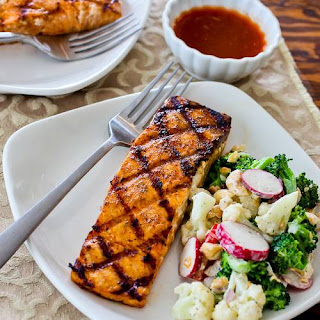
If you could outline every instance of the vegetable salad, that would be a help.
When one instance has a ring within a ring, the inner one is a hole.
[[[179,320],[256,320],[261,318],[264,309],[278,310],[283,309],[290,303],[290,296],[287,290],[289,286],[303,290],[308,289],[312,284],[312,256],[318,242],[317,231],[320,226],[320,217],[315,208],[319,200],[318,186],[303,173],[296,177],[290,167],[290,159],[283,154],[259,159],[255,159],[245,151],[244,146],[235,146],[230,152],[217,160],[210,169],[204,188],[198,188],[192,196],[192,207],[189,220],[181,227],[183,250],[180,257],[179,272],[181,276],[192,281],[180,284],[175,290],[179,297],[172,310],[173,318]]]

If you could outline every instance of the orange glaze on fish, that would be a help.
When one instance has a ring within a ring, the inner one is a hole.
[[[177,96],[169,98],[157,112],[152,122],[134,142],[120,169],[114,177],[97,221],[86,238],[79,256],[72,268],[71,279],[83,288],[109,299],[122,302],[130,306],[143,307],[157,273],[174,239],[175,234],[183,218],[191,191],[202,184],[207,172],[213,161],[221,155],[231,127],[231,118],[193,102]]]
[[[121,17],[121,4],[119,0],[2,0],[0,3],[0,31],[4,31],[32,35],[59,35],[87,30],[94,29],[114,21]]]

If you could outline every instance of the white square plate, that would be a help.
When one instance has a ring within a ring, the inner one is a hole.
[[[86,235],[96,220],[109,183],[128,150],[124,147],[116,147],[79,183],[33,234],[27,242],[28,249],[44,273],[62,294],[81,311],[91,319],[102,319],[123,320],[134,319],[145,320],[170,319],[170,310],[176,299],[172,289],[182,281],[178,275],[178,261],[181,248],[179,241],[175,241],[158,274],[145,308],[137,309],[107,300],[81,289],[69,280],[70,270],[67,263],[73,262],[78,255]],[[18,218],[74,169],[107,138],[107,123],[109,119],[127,105],[137,94],[133,94],[102,102],[89,106],[77,109],[33,123],[21,129],[11,136],[5,147],[3,158],[4,174],[9,199],[14,218]],[[227,148],[235,144],[245,143],[249,152],[254,156],[259,157],[284,153],[293,158],[292,167],[296,173],[304,171],[319,185],[320,181],[319,170],[315,164],[288,133],[261,107],[245,93],[230,85],[212,82],[199,82],[190,85],[184,96],[214,109],[232,116],[232,128]],[[320,301],[320,268],[315,267],[314,282],[310,289],[302,292],[291,292],[292,303],[284,310],[277,312],[266,311],[263,319],[290,319]],[[319,250],[316,252],[314,266],[320,265]]]
[[[36,95],[58,95],[73,92],[93,83],[107,74],[117,66],[125,57],[134,45],[138,39],[140,32],[127,39],[120,45],[112,49],[94,57],[82,60],[70,62],[64,62],[53,59],[32,46],[20,43],[8,45],[0,45],[0,93],[6,93]],[[133,12],[133,13],[143,27],[148,16],[151,0],[122,0],[122,9],[123,15]]]

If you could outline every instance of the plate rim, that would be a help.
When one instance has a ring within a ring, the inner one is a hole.
[[[150,14],[152,0],[142,0],[147,2],[146,7],[146,13],[141,21],[142,29],[130,39],[130,41],[124,51],[110,64],[96,73],[86,78],[82,78],[76,82],[71,83],[53,88],[47,87],[31,87],[23,85],[12,85],[0,84],[0,94],[22,94],[27,95],[50,96],[55,96],[67,94],[75,92],[84,88],[92,84],[108,74],[118,65],[122,62],[132,49],[139,39],[141,34],[145,28],[146,22]],[[58,62],[63,63],[73,63],[73,61],[68,62],[60,61]]]
[[[3,163],[3,172],[6,189],[10,207],[15,222],[20,216],[16,210],[14,202],[14,197],[9,186],[11,185],[11,181],[9,179],[8,174],[8,150],[18,134],[19,136],[23,131],[31,128],[41,122],[49,121],[53,118],[55,119],[62,117],[66,114],[70,114],[78,112],[84,112],[88,109],[98,105],[102,105],[106,102],[115,101],[132,97],[132,99],[140,93],[137,92],[101,101],[64,112],[33,122],[19,129],[11,135],[4,146],[2,159]],[[79,303],[77,299],[65,289],[61,282],[55,280],[56,276],[51,271],[51,269],[46,268],[43,257],[33,247],[32,241],[28,239],[25,244],[29,252],[44,275],[59,292],[62,295],[77,309],[90,319],[99,320],[99,318],[93,317],[90,310],[86,306],[86,304]],[[303,149],[295,139],[288,133],[286,129],[267,112],[261,105],[245,92],[233,85],[220,82],[210,81],[191,82],[190,87],[195,86],[206,86],[211,84],[228,87],[232,90],[240,92],[245,95],[249,99],[255,103],[257,107],[280,126],[288,137],[294,142],[296,146],[302,150],[318,168],[317,164],[313,160]],[[298,309],[294,310],[287,310],[281,319],[290,319],[304,312],[316,304],[320,302],[320,290],[318,293],[300,305]]]

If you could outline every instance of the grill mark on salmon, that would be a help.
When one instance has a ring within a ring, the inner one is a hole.
[[[109,247],[106,243],[101,236],[97,236],[98,243],[102,251],[104,256],[109,259],[110,258],[113,256],[113,250],[109,248]]]
[[[78,258],[73,266],[70,262],[68,266],[72,269],[73,273],[74,271],[82,281],[85,286],[90,288],[93,287],[93,284],[86,278],[85,273],[85,267],[79,262]]]
[[[113,255],[113,256],[107,258],[106,260],[99,263],[94,263],[90,265],[82,266],[83,268],[83,273],[86,269],[86,271],[91,270],[96,270],[103,269],[109,266],[113,266],[115,262],[120,261],[123,257],[134,256],[139,252],[136,250],[126,250],[124,251],[123,251]]]
[[[73,269],[71,279],[81,286],[104,297],[138,307],[144,306],[152,283],[173,240],[176,231],[183,217],[183,212],[186,207],[191,187],[195,187],[200,184],[207,169],[221,153],[229,132],[231,120],[228,116],[210,110],[180,97],[172,97],[167,100],[162,108],[158,110],[151,124],[134,142],[121,168],[112,181],[104,206],[92,232],[87,236],[88,242],[93,237],[97,239],[95,246],[84,245],[77,261],[83,265],[80,273]],[[195,175],[200,175],[200,179],[194,181]]]
[[[152,281],[152,275],[147,276],[134,280],[131,278],[125,275],[122,269],[118,264],[113,264],[114,269],[121,280],[120,283],[121,289],[113,292],[114,294],[119,295],[127,292],[131,297],[139,301],[140,301],[144,298],[142,296],[138,294],[137,289],[139,287],[144,287],[149,285],[150,281]]]
[[[125,202],[121,196],[119,192],[120,188],[117,188],[113,191],[115,191],[116,196],[124,208],[126,215],[130,214],[131,224],[131,225],[134,229],[138,237],[142,237],[144,233],[140,226],[140,225],[136,218],[131,214],[130,213],[131,210]]]

